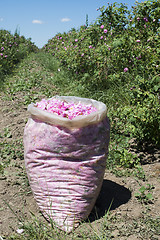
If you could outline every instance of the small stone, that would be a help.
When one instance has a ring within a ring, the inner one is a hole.
[[[17,229],[16,231],[18,234],[22,234],[24,230],[25,229]]]

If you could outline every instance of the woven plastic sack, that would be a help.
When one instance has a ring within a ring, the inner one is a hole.
[[[25,165],[31,188],[37,203],[42,213],[47,219],[55,222],[59,228],[67,232],[72,231],[80,222],[88,217],[95,203],[101,189],[106,165],[106,160],[108,152],[109,136],[110,130],[109,121],[106,115],[106,105],[100,102],[90,99],[74,97],[62,97],[56,96],[56,98],[70,102],[86,104],[91,104],[98,109],[97,111],[85,116],[78,116],[71,120],[59,116],[39,109],[32,104],[28,106],[28,111],[30,116],[24,130],[24,151]]]

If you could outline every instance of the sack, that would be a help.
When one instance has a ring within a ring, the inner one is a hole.
[[[98,109],[89,115],[79,116],[74,119],[70,120],[37,108],[32,104],[28,106],[30,116],[24,130],[24,156],[26,169],[32,191],[36,201],[41,211],[46,218],[55,222],[59,227],[67,232],[72,231],[81,221],[86,219],[90,213],[95,203],[101,189],[106,165],[106,161],[108,150],[110,128],[109,121],[106,115],[106,107],[103,103],[90,99],[74,97],[64,97],[55,96],[59,99],[76,103],[80,101],[83,104],[91,104]]]

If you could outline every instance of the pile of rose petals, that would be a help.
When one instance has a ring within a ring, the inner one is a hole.
[[[97,111],[97,109],[90,104],[91,105],[86,105],[79,103],[68,102],[57,99],[53,97],[47,100],[46,99],[42,99],[41,101],[36,103],[35,106],[43,110],[47,111],[51,113],[54,113],[60,116],[70,119],[70,120],[80,115],[87,115],[93,112]]]

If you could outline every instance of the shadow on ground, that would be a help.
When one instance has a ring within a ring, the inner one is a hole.
[[[95,206],[89,216],[88,220],[91,222],[96,220],[104,216],[108,210],[108,209],[113,210],[117,208],[121,205],[126,203],[130,200],[131,196],[131,192],[126,188],[112,181],[108,180],[103,180],[102,188],[98,198],[96,202]]]

